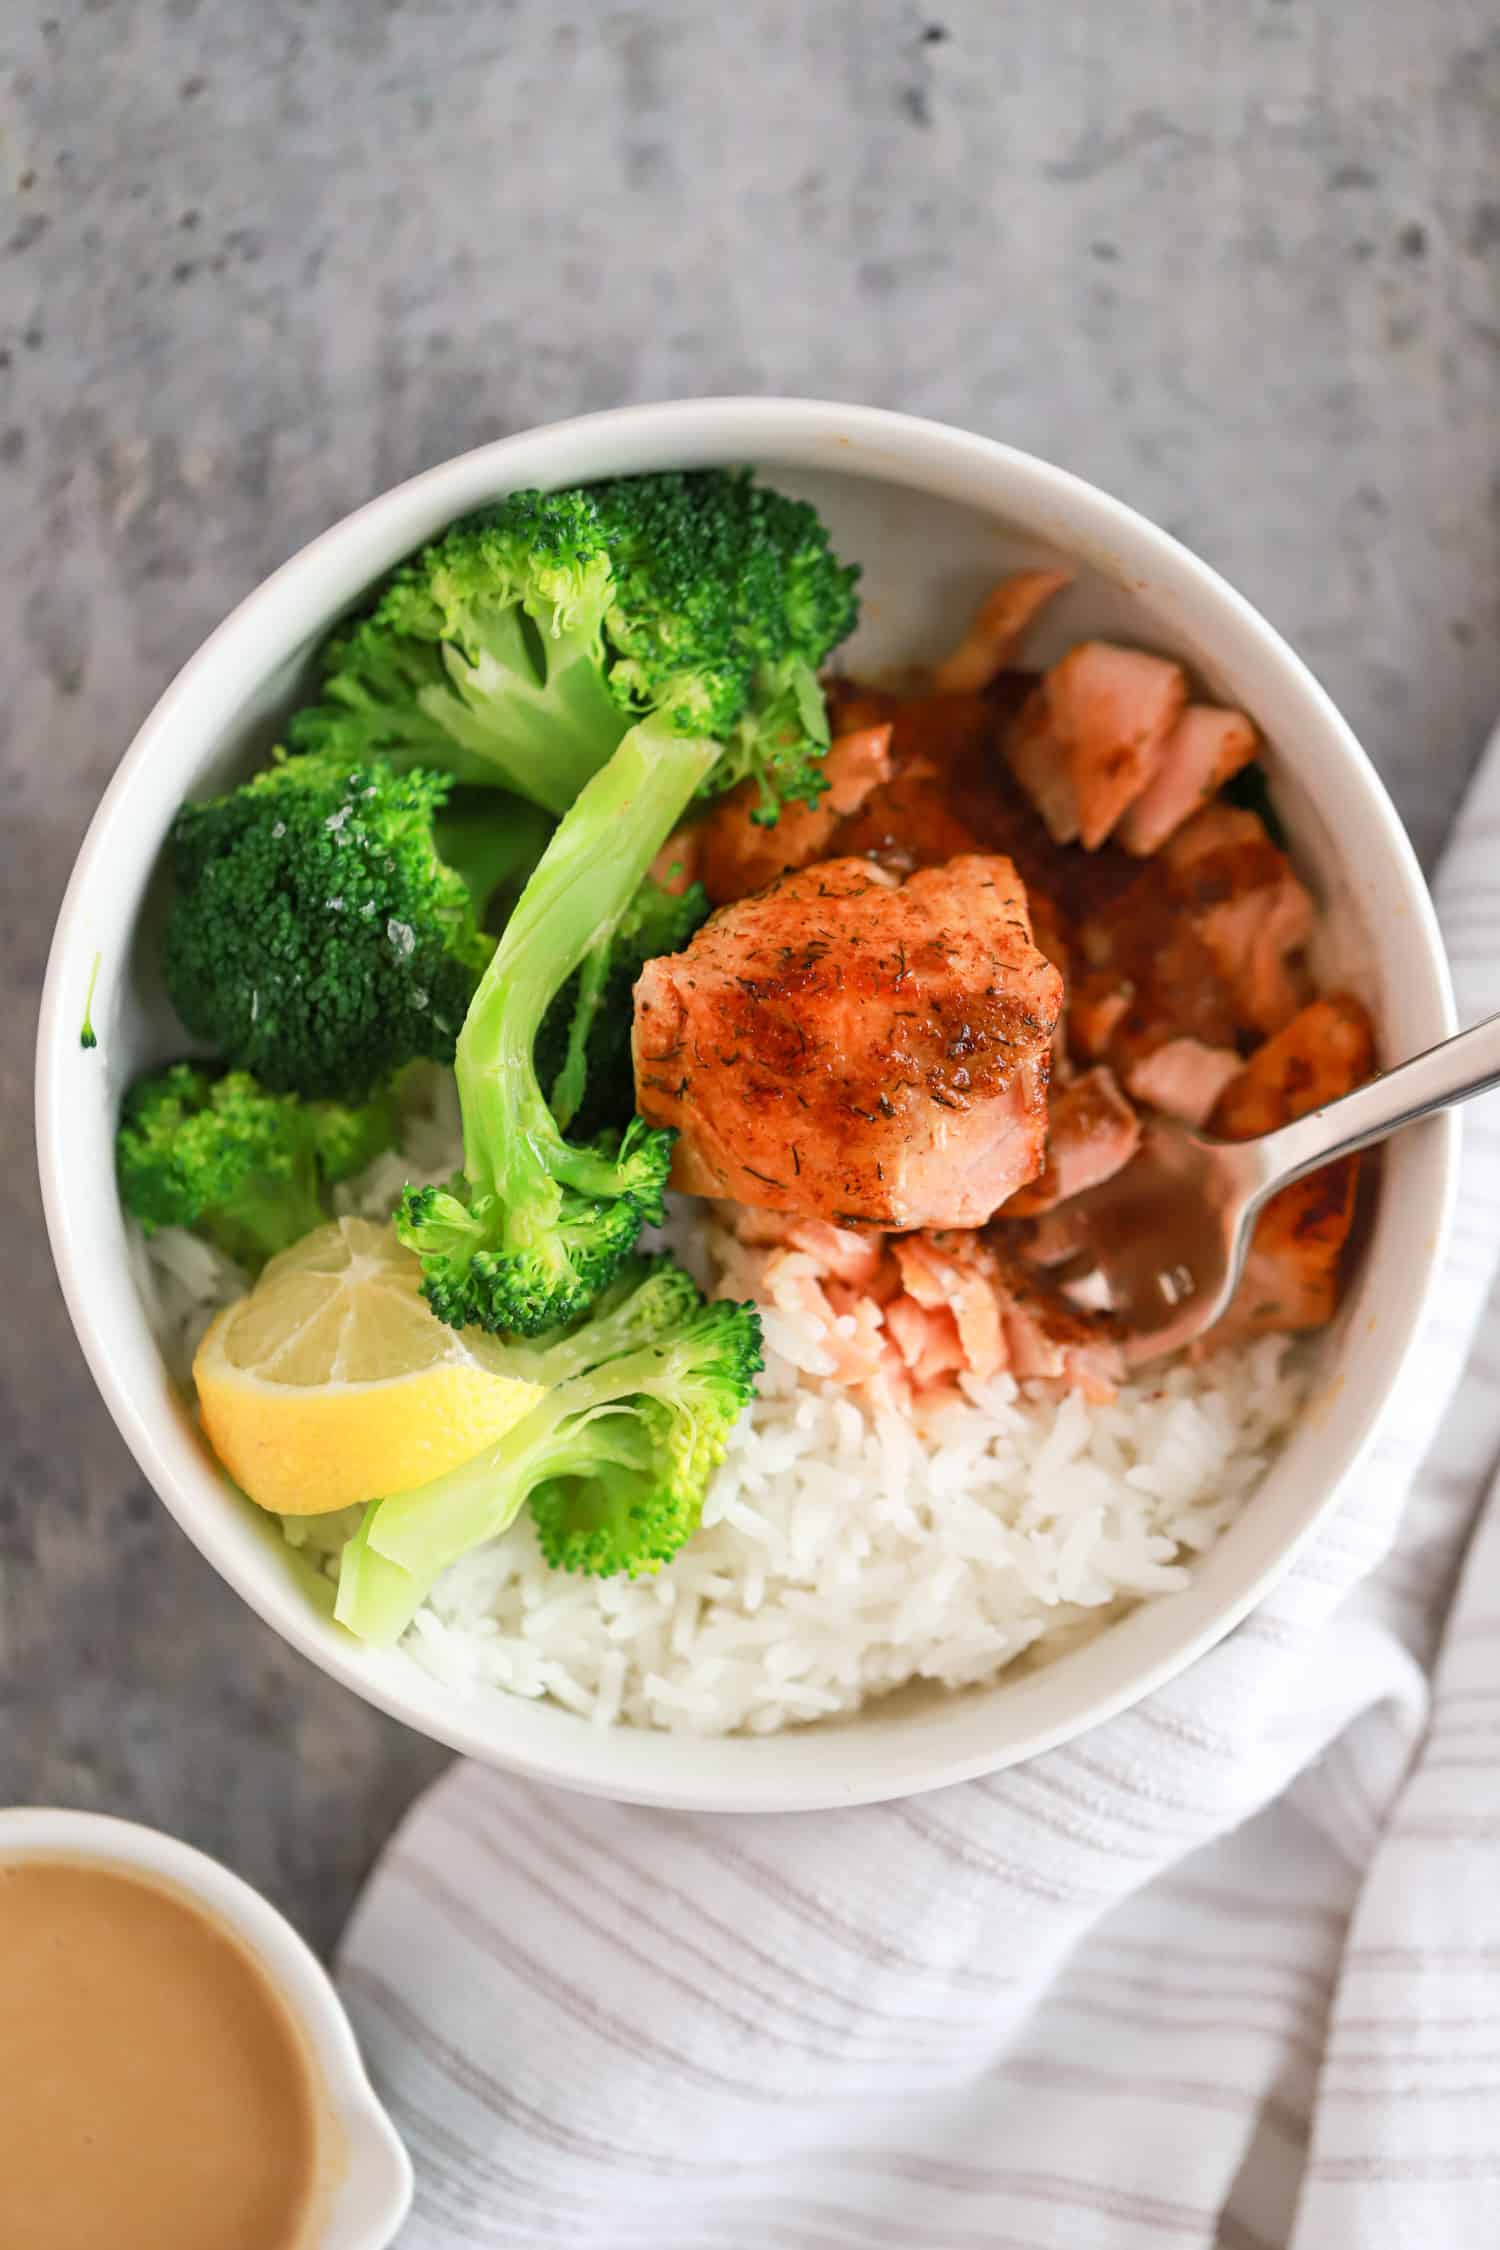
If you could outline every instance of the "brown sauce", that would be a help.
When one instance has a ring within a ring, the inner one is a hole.
[[[330,2137],[310,2057],[283,2000],[240,1940],[184,1894],[124,1869],[39,1856],[0,1862],[0,2243],[26,2250],[287,2250],[313,2250]]]
[[[1193,1037],[1208,1046],[1242,1046],[1230,994],[1208,950],[1189,924],[1186,909],[1202,902],[1166,875],[1160,862],[1137,860],[1110,842],[1093,851],[1056,843],[1011,772],[1000,747],[1007,728],[1033,682],[1033,675],[1009,670],[980,696],[893,696],[840,682],[832,701],[834,728],[891,720],[894,778],[837,830],[829,851],[873,856],[894,867],[941,863],[962,850],[997,852],[1011,858],[1025,886],[1040,944],[1065,966],[1072,990],[1095,968],[1112,989],[1124,984],[1132,997],[1114,1043],[1119,1063],[1147,1053],[1169,1036]]]
[[[904,849],[917,863],[941,860],[964,848],[1001,852],[1012,859],[1028,891],[1042,891],[1068,926],[1117,900],[1141,874],[1141,864],[1110,843],[1093,852],[1054,843],[1042,819],[1013,778],[1000,749],[1005,729],[1032,683],[1032,674],[1004,672],[982,697],[895,696],[839,681],[830,692],[833,731],[890,720],[894,727],[891,749],[897,779],[869,801],[868,815],[844,823],[831,848],[900,858]]]

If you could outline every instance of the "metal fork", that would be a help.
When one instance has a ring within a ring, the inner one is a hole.
[[[1412,1123],[1500,1084],[1500,1019],[1498,1014],[1430,1049],[1309,1115],[1260,1138],[1234,1142],[1213,1139],[1158,1114],[1147,1121],[1137,1155],[1120,1173],[1050,1214],[1054,1248],[1073,1242],[1072,1257],[1051,1276],[1062,1294],[1082,1309],[1112,1312],[1124,1326],[1126,1359],[1131,1365],[1163,1356],[1196,1339],[1222,1316],[1241,1276],[1256,1215],[1273,1194],[1324,1165],[1383,1140]]]

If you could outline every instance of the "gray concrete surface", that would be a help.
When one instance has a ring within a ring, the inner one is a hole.
[[[490,435],[613,401],[731,390],[809,392],[900,406],[974,426],[1068,463],[1161,520],[1226,571],[1312,661],[1357,726],[1430,858],[1500,699],[1500,38],[1490,0],[1240,0],[931,0],[664,0],[631,8],[427,0],[56,0],[1,12],[0,172],[8,200],[0,304],[4,1018],[0,1052],[0,1182],[8,1256],[0,1436],[0,1800],[62,1799],[151,1818],[225,1855],[328,1944],[372,1851],[439,1755],[314,1674],[234,1602],[143,1489],[86,1378],[53,1284],[33,1187],[29,1093],[34,1008],[54,909],[90,809],[135,726],[176,667],[231,604],[308,536],[395,478]]]

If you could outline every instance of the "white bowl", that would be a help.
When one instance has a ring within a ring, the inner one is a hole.
[[[438,1683],[400,1653],[364,1650],[333,1624],[326,1595],[254,1509],[228,1495],[164,1372],[130,1277],[113,1178],[112,1139],[120,1093],[137,1070],[174,1049],[150,946],[137,944],[137,920],[167,827],[180,800],[218,786],[266,744],[328,626],[388,567],[455,517],[512,489],[670,467],[751,462],[822,508],[841,552],[864,563],[864,614],[852,660],[873,669],[942,651],[987,583],[1014,565],[1061,557],[1079,574],[1038,637],[1043,658],[1089,632],[1138,641],[1183,657],[1215,696],[1249,710],[1267,735],[1274,785],[1302,866],[1325,901],[1330,964],[1370,1002],[1386,1061],[1406,1058],[1454,1028],[1450,988],[1430,899],[1404,831],[1368,760],[1312,676],[1269,626],[1205,565],[1133,512],[1059,469],[971,434],[881,411],[805,401],[746,399],[639,406],[559,424],[487,446],[424,473],[335,526],[280,569],[217,630],[164,694],[122,763],[87,836],[61,911],[46,983],[39,1043],[37,1138],[54,1255],[77,1333],[103,1395],[145,1475],[201,1551],[274,1630],[366,1699],[459,1751],[571,1787],[639,1802],[698,1809],[786,1810],[885,1799],[991,1771],[1070,1737],[1146,1694],[1225,1634],[1281,1574],[1368,1446],[1424,1311],[1448,1222],[1457,1145],[1451,1117],[1412,1130],[1387,1151],[1371,1232],[1311,1403],[1258,1494],[1197,1570],[1191,1590],[1147,1604],[1089,1646],[1033,1673],[955,1696],[905,1695],[846,1722],[761,1738],[700,1740],[635,1730],[602,1731],[559,1708]],[[96,953],[98,1051],[80,1052],[78,1026]]]
[[[409,2155],[369,2084],[349,2021],[325,1970],[287,1921],[256,1891],[218,1862],[168,1835],[124,1820],[62,1808],[29,1807],[0,1810],[0,1861],[52,1856],[118,1868],[172,1885],[198,1901],[249,1949],[303,2031],[335,2127],[334,2178],[316,2250],[387,2250],[408,2213],[414,2185]]]

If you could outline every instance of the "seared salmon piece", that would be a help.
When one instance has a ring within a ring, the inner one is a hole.
[[[1187,878],[1199,862],[1230,851],[1243,851],[1263,846],[1276,851],[1258,815],[1247,808],[1224,803],[1206,808],[1170,840],[1168,848],[1159,856],[1174,878]]]
[[[1344,1158],[1273,1196],[1256,1223],[1244,1274],[1228,1311],[1206,1339],[1210,1349],[1244,1335],[1317,1327],[1331,1320],[1338,1306],[1341,1257],[1355,1212],[1360,1158]],[[1312,1002],[1260,1048],[1222,1094],[1211,1119],[1214,1130],[1229,1139],[1256,1137],[1343,1096],[1369,1077],[1375,1061],[1370,1021],[1359,1001],[1340,993]]]
[[[1290,1021],[1306,997],[1306,979],[1296,959],[1311,937],[1315,917],[1311,898],[1254,812],[1217,803],[1200,812],[1173,836],[1159,857],[1169,873],[1172,891],[1229,990],[1239,1025],[1267,1037]]]
[[[1030,692],[1005,737],[1005,757],[1016,782],[1040,814],[1054,843],[1067,844],[1079,840],[1080,812],[1073,777],[1070,745],[1054,724],[1044,682]]]
[[[1007,737],[1006,754],[1014,776],[1037,807],[1056,843],[1079,841],[1091,851],[1104,842],[1127,807],[1146,789],[1156,772],[1169,735],[1185,707],[1188,686],[1180,665],[1102,641],[1083,642],[1044,675],[1024,701]]]
[[[1225,1089],[1242,1071],[1243,1059],[1235,1048],[1210,1046],[1190,1037],[1168,1039],[1135,1062],[1127,1073],[1126,1084],[1131,1097],[1197,1128],[1203,1127]]]
[[[1071,572],[1057,569],[1040,569],[1011,575],[995,586],[982,602],[965,637],[935,670],[932,682],[940,694],[974,694],[984,689],[1006,668],[1034,617],[1051,598],[1071,582]]]
[[[1205,1339],[1209,1350],[1254,1334],[1314,1329],[1331,1321],[1339,1304],[1341,1255],[1353,1221],[1360,1159],[1348,1156],[1277,1193],[1257,1219],[1243,1276],[1227,1311]]]
[[[1212,1114],[1212,1131],[1227,1139],[1255,1138],[1346,1095],[1370,1076],[1374,1066],[1374,1042],[1369,1016],[1359,1000],[1343,993],[1328,995],[1309,1004],[1252,1055],[1223,1091]]]
[[[1187,1039],[1204,1048],[1242,1052],[1288,1022],[1309,995],[1303,952],[1315,921],[1312,900],[1255,813],[1216,802],[1192,818],[1124,889],[1085,916],[1075,933],[1080,972],[1069,997],[1070,1047],[1083,1060],[1106,1058],[1128,1090],[1134,1090],[1137,1071],[1168,1043]]]
[[[1099,1066],[1081,1075],[1050,1096],[1045,1168],[1038,1179],[1011,1198],[1001,1214],[1007,1219],[1035,1216],[1115,1175],[1136,1154],[1141,1138],[1140,1120],[1108,1068]]]
[[[1204,705],[1190,705],[1176,722],[1166,740],[1156,772],[1116,826],[1113,839],[1134,856],[1148,856],[1158,850],[1176,830],[1211,801],[1227,781],[1255,756],[1258,738],[1252,722],[1240,711]]]
[[[638,1107],[650,1122],[679,1130],[673,1177],[678,1189],[856,1227],[977,1226],[1042,1167],[1049,1046],[1061,1007],[1062,977],[1033,944],[1024,891],[1007,858],[970,854],[900,881],[883,870],[847,857],[784,875],[765,890],[714,913],[684,952],[649,962],[635,988],[634,1044]]]
[[[695,831],[701,836],[700,874],[710,901],[717,906],[749,895],[788,870],[812,863],[825,852],[841,818],[856,812],[877,785],[891,778],[891,723],[887,721],[839,735],[830,746],[823,764],[826,788],[814,807],[799,803],[783,805],[775,822],[767,827],[752,817],[762,803],[762,792],[753,780],[740,784],[717,803]]]

